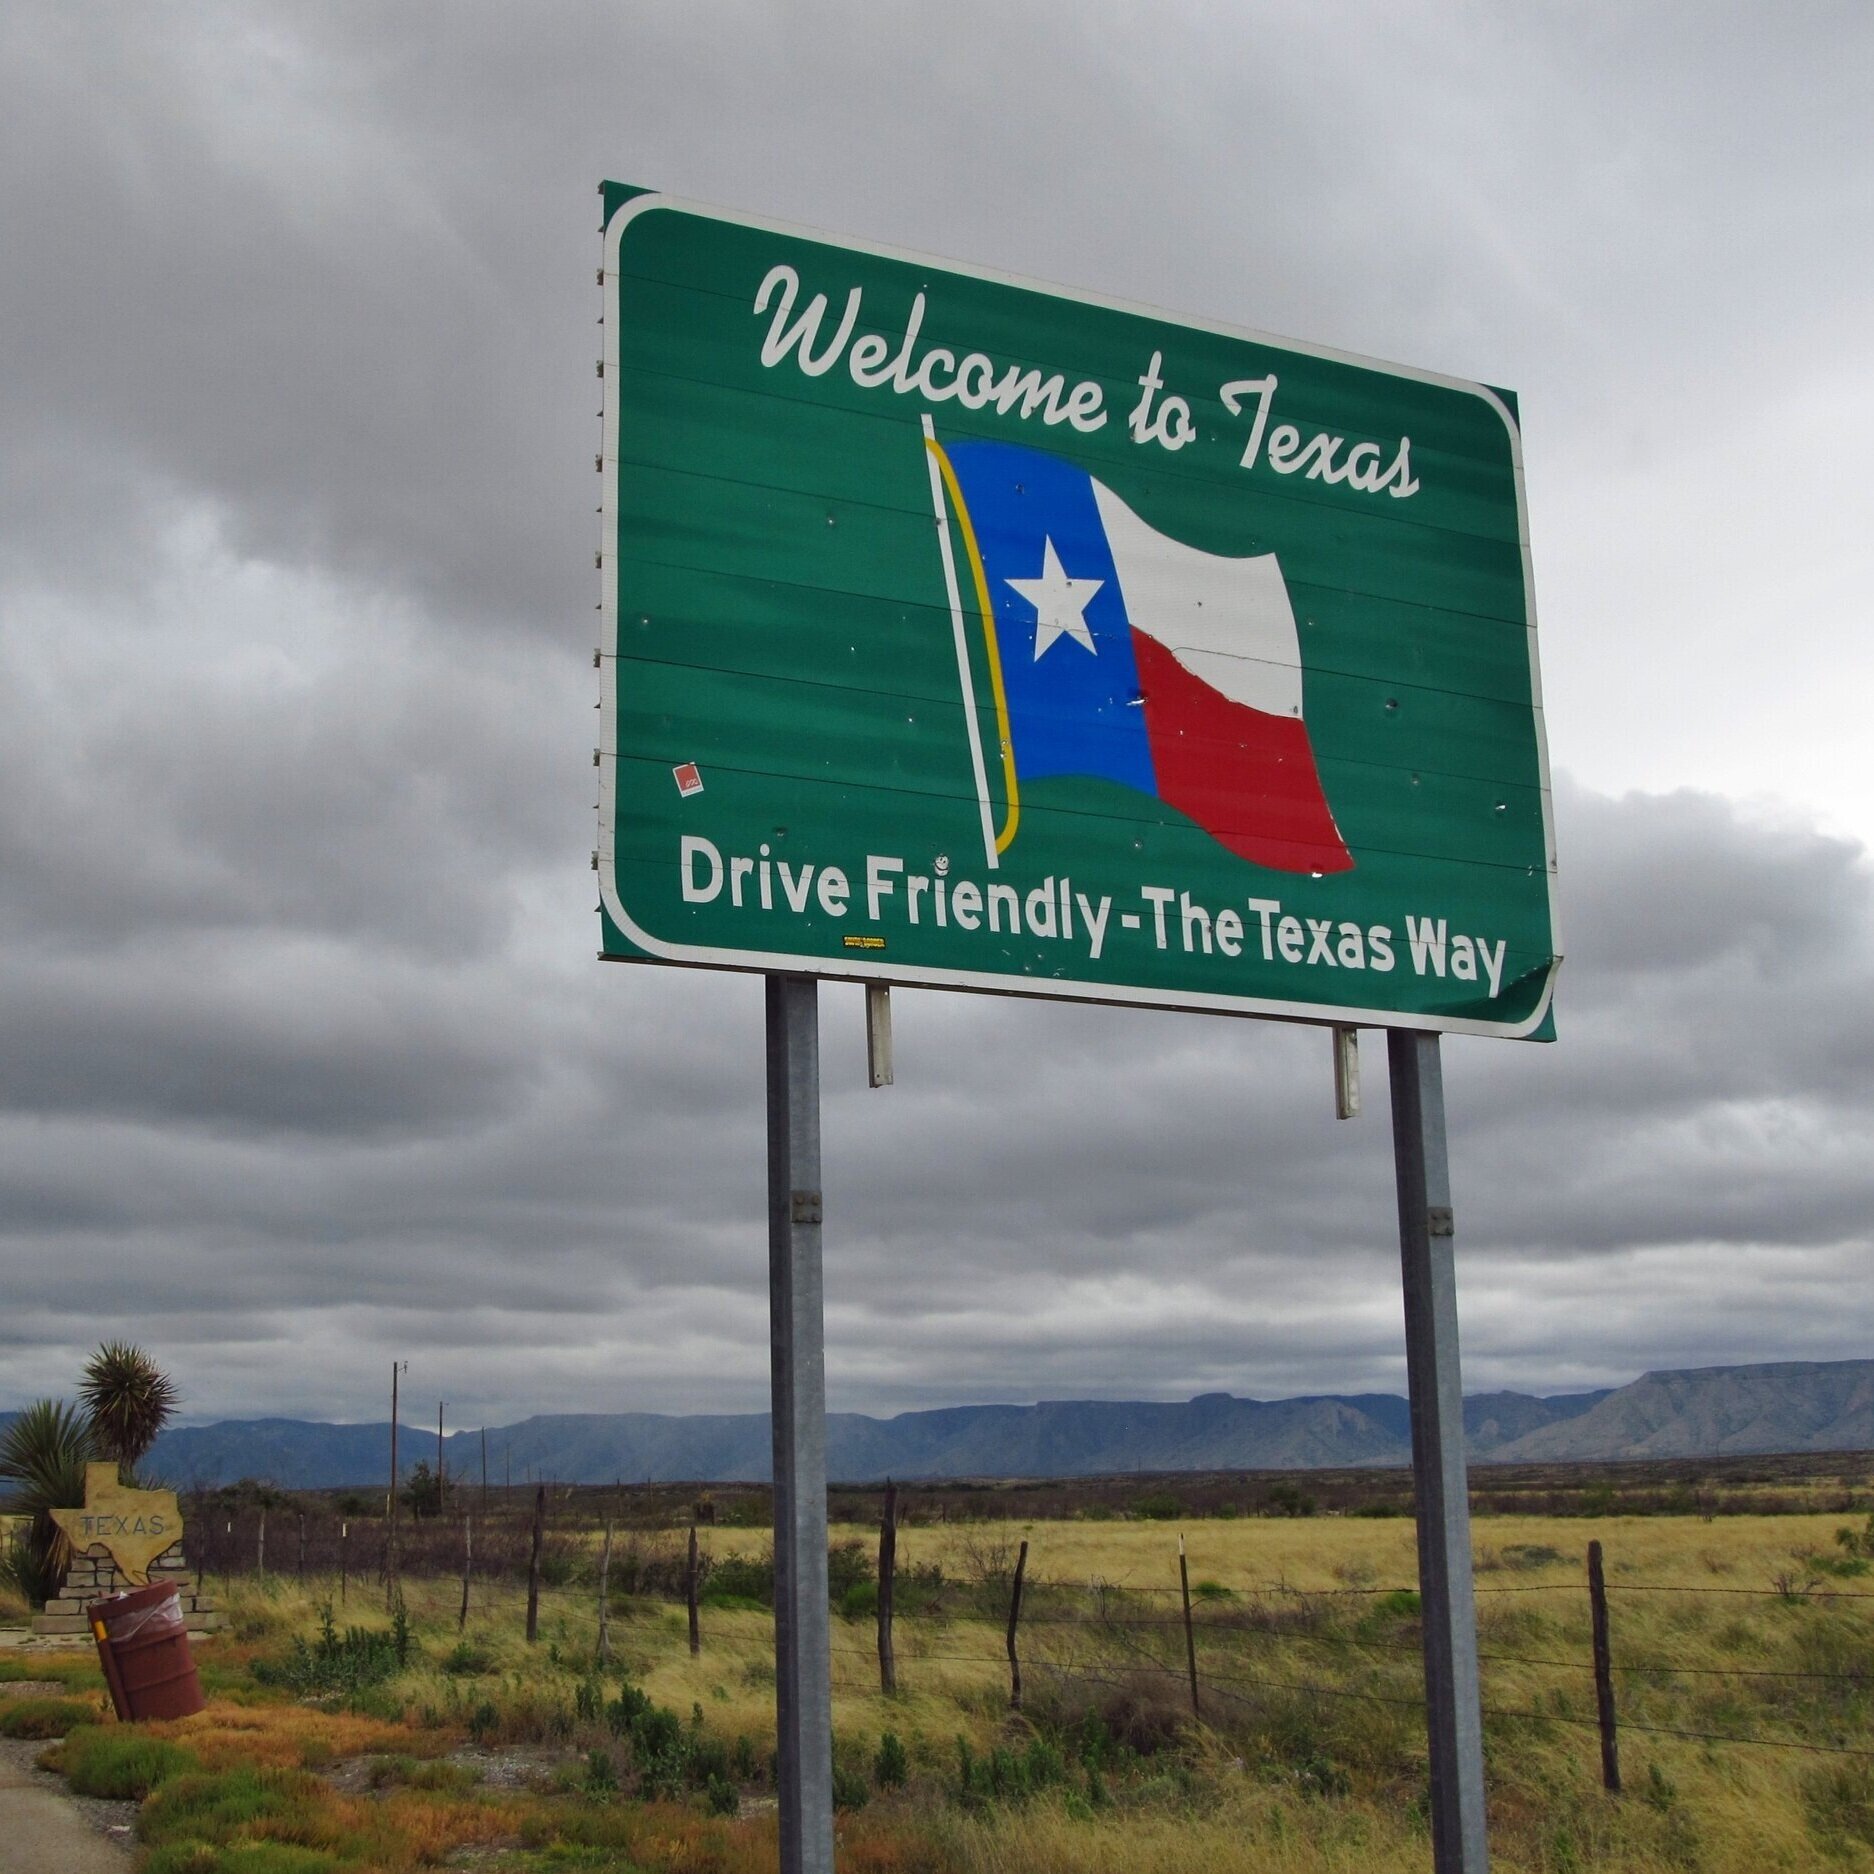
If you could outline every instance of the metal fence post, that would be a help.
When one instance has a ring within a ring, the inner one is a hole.
[[[812,978],[772,975],[766,977],[766,1005],[778,1796],[781,1874],[833,1874],[829,1610],[828,1606],[819,1084],[818,985]]]
[[[1453,1249],[1453,1228],[1439,1038],[1434,1032],[1389,1030],[1389,1063],[1402,1268],[1428,1722],[1434,1866],[1438,1874],[1486,1874],[1488,1863],[1475,1614]]]
[[[1615,1697],[1612,1679],[1608,1613],[1602,1543],[1596,1538],[1588,1546],[1588,1573],[1591,1607],[1593,1669],[1595,1681],[1603,1783],[1608,1792],[1619,1794],[1622,1789],[1618,1755]]]

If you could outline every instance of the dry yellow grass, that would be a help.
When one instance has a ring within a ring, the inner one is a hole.
[[[1089,1808],[1084,1770],[1028,1801],[961,1807],[955,1798],[958,1735],[978,1753],[1026,1747],[1033,1730],[1009,1713],[1000,1624],[963,1594],[938,1618],[900,1618],[898,1696],[879,1695],[871,1619],[833,1621],[835,1728],[845,1762],[862,1767],[888,1728],[908,1744],[914,1789],[842,1824],[849,1867],[1001,1874],[1184,1874],[1421,1874],[1430,1856],[1415,1798],[1425,1776],[1414,1619],[1382,1593],[1417,1580],[1410,1522],[1351,1518],[1194,1520],[1184,1525],[1192,1580],[1230,1590],[1201,1602],[1200,1663],[1213,1730],[1110,1775],[1107,1806]],[[1874,1603],[1779,1597],[1772,1589],[1804,1580],[1806,1551],[1833,1557],[1845,1514],[1783,1517],[1485,1518],[1475,1528],[1495,1867],[1516,1874],[1874,1870],[1874,1762],[1643,1733],[1638,1725],[1873,1747],[1867,1674],[1874,1661]],[[458,1584],[410,1581],[406,1588],[422,1651],[390,1689],[408,1724],[305,1709],[217,1707],[179,1734],[215,1760],[299,1764],[366,1752],[425,1754],[454,1740],[473,1707],[569,1713],[597,1637],[591,1584],[547,1592],[538,1647],[521,1639],[521,1590],[476,1583],[466,1635],[486,1669],[449,1672]],[[953,1581],[1000,1568],[1025,1537],[1042,1613],[1023,1635],[1032,1708],[1063,1684],[1068,1701],[1154,1694],[1175,1723],[1182,1692],[1182,1632],[1122,1623],[1177,1617],[1177,1524],[1072,1521],[914,1526],[900,1534],[902,1567],[940,1566]],[[748,1737],[763,1758],[772,1744],[772,1620],[765,1613],[704,1606],[702,1655],[689,1655],[682,1609],[638,1601],[612,1620],[614,1668],[686,1718],[694,1705],[716,1738]],[[1626,1796],[1599,1789],[1583,1551],[1594,1536],[1606,1545],[1617,1663],[1675,1669],[1620,1677]],[[771,1867],[772,1833],[672,1814],[619,1826],[636,1856],[669,1836],[670,1854],[701,1870]],[[235,1655],[313,1633],[324,1583],[256,1590],[234,1584]],[[500,1839],[516,1818],[414,1791],[396,1793],[398,1858],[422,1817],[437,1846]],[[762,1532],[720,1529],[705,1537],[715,1554],[765,1550]],[[383,1626],[382,1596],[356,1591],[337,1617]],[[1078,1618],[1091,1582],[1107,1584],[1110,1626]],[[557,1812],[548,1804],[525,1811],[529,1840],[550,1842]],[[1730,1678],[1738,1667],[1762,1673],[1836,1672],[1836,1680]],[[1050,1657],[1082,1668],[1080,1686],[1047,1673]],[[1634,1593],[1645,1588],[1748,1589],[1751,1593]],[[831,1533],[873,1546],[875,1531],[852,1526]],[[1155,1681],[1136,1668],[1155,1658],[1175,1668]],[[1874,1590],[1874,1577],[1823,1585]]]
[[[1416,1586],[1415,1530],[1407,1518],[1314,1517],[1167,1522],[1101,1521],[948,1523],[901,1528],[897,1550],[901,1569],[936,1561],[950,1573],[967,1572],[973,1560],[1029,1541],[1031,1578],[1147,1589],[1178,1585],[1177,1536],[1185,1534],[1192,1583],[1207,1579],[1238,1589],[1284,1585],[1315,1590],[1367,1585]],[[1692,1517],[1611,1517],[1599,1519],[1510,1516],[1477,1520],[1472,1531],[1479,1585],[1487,1585],[1513,1549],[1554,1548],[1558,1561],[1517,1578],[1537,1584],[1585,1581],[1585,1546],[1594,1537],[1603,1541],[1611,1580],[1771,1587],[1798,1550],[1834,1551],[1834,1530],[1859,1518],[1833,1512],[1808,1515],[1731,1517],[1707,1523]],[[722,1550],[754,1553],[764,1540],[757,1532],[723,1532]],[[830,1538],[877,1542],[871,1527],[835,1526]]]
[[[185,1744],[209,1771],[221,1770],[244,1764],[274,1768],[322,1768],[343,1759],[382,1753],[422,1756],[438,1754],[457,1740],[445,1732],[415,1730],[401,1722],[315,1708],[299,1703],[279,1705],[238,1704],[214,1698],[204,1711],[187,1718],[143,1724],[145,1734]]]
[[[1860,1518],[1827,1513],[1776,1517],[1487,1518],[1473,1530],[1487,1709],[1496,1865],[1506,1869],[1704,1869],[1716,1874],[1874,1865],[1874,1761],[1759,1745],[1720,1744],[1659,1734],[1676,1729],[1874,1750],[1868,1676],[1874,1669],[1874,1601],[1829,1600],[1827,1590],[1874,1591],[1874,1581],[1819,1578],[1804,1557],[1836,1557],[1835,1530]],[[1189,1809],[1075,1819],[1054,1802],[944,1824],[957,1863],[984,1874],[1203,1867],[1210,1874],[1256,1870],[1423,1869],[1428,1851],[1395,1786],[1328,1798],[1301,1798],[1252,1762],[1234,1766],[1226,1756]],[[1406,1519],[1196,1520],[1184,1526],[1192,1584],[1217,1583],[1234,1594],[1199,1610],[1295,1607],[1326,1626],[1259,1651],[1224,1629],[1200,1627],[1200,1665],[1205,1676],[1236,1677],[1245,1706],[1219,1712],[1225,1731],[1255,1732],[1253,1680],[1416,1695],[1415,1631],[1348,1643],[1385,1589],[1416,1584],[1414,1532]],[[1026,1538],[1030,1582],[1129,1589],[1120,1616],[1177,1613],[1177,1526],[1093,1521],[924,1525],[900,1532],[900,1566],[939,1564],[951,1576],[1005,1564]],[[836,1724],[993,1731],[994,1694],[1007,1689],[998,1633],[979,1624],[967,1642],[953,1628],[934,1645],[982,1652],[984,1667],[921,1669],[919,1623],[900,1624],[900,1675],[930,1702],[916,1713],[878,1699],[868,1660],[841,1660],[842,1637],[867,1648],[872,1627],[835,1624]],[[1605,1546],[1617,1664],[1677,1669],[1618,1675],[1626,1796],[1614,1800],[1599,1788],[1584,1551],[1595,1537]],[[1359,1704],[1274,1691],[1285,1724],[1300,1711],[1319,1742],[1357,1758],[1362,1746]],[[1835,1672],[1837,1679],[1730,1678],[1736,1668],[1761,1673]],[[1024,1653],[1045,1658],[1054,1636],[1042,1629],[1024,1634]],[[1152,1656],[1180,1666],[1181,1634]],[[1822,1592],[1787,1599],[1775,1591],[1808,1583]],[[1398,1732],[1379,1738],[1376,1760],[1397,1746]],[[848,1527],[833,1537],[872,1540],[872,1531]]]

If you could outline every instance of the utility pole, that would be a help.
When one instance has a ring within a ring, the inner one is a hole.
[[[390,1432],[390,1485],[388,1505],[385,1567],[387,1608],[393,1607],[396,1599],[397,1567],[396,1546],[397,1524],[399,1379],[401,1370],[407,1370],[407,1361],[392,1361],[391,1423]]]
[[[445,1499],[444,1488],[444,1437],[443,1424],[444,1402],[439,1400],[437,1437],[438,1443],[437,1482],[438,1486],[438,1514],[441,1515]]]

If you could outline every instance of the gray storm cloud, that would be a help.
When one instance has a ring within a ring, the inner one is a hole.
[[[1714,29],[1709,9],[1583,7],[1515,27],[1426,5],[1314,18],[1283,9],[966,7],[943,18],[835,5],[513,9],[18,6],[0,20],[0,252],[0,1409],[60,1389],[101,1334],[133,1333],[178,1373],[192,1414],[375,1415],[384,1361],[402,1355],[465,1424],[547,1410],[758,1408],[766,1395],[760,992],[752,980],[598,965],[590,872],[597,204],[601,174],[1512,385],[1522,393],[1551,743],[1558,766],[1564,943],[1557,1046],[1447,1043],[1469,1380],[1543,1388],[1620,1382],[1644,1366],[1866,1352],[1874,984],[1864,502],[1854,476],[1870,406],[1868,151],[1852,86],[1874,31],[1863,9],[1803,9],[1768,32]],[[1368,1036],[1368,1117],[1337,1124],[1322,1036],[1261,1023],[901,994],[896,1088],[865,1090],[857,993],[826,991],[829,1378],[835,1406],[881,1411],[975,1399],[1397,1388],[1403,1369],[1380,1037]]]

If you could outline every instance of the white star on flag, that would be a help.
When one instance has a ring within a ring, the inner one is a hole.
[[[1091,654],[1098,655],[1091,632],[1084,616],[1085,608],[1105,582],[1097,579],[1078,579],[1067,576],[1050,538],[1044,536],[1044,563],[1040,577],[1005,581],[1036,609],[1037,621],[1034,658],[1037,662],[1059,637],[1066,635],[1080,643]]]

